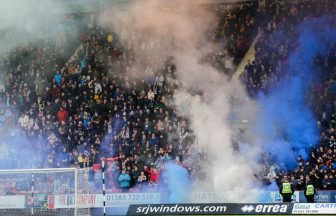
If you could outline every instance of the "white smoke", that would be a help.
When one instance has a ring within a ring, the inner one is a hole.
[[[0,9],[0,52],[1,58],[7,59],[9,54],[21,55],[20,51],[22,47],[29,47],[32,52],[28,55],[35,55],[35,48],[43,48],[43,54],[47,53],[50,47],[62,43],[65,39],[64,31],[71,31],[71,36],[75,38],[77,33],[76,29],[81,23],[77,23],[68,16],[72,8],[69,8],[69,1],[63,0],[1,0]],[[10,114],[10,121],[6,121],[6,127],[0,128],[0,153],[3,157],[7,157],[11,155],[18,155],[19,161],[28,161],[24,164],[19,164],[18,168],[31,168],[31,164],[34,163],[35,159],[44,156],[36,146],[36,140],[26,137],[23,130],[14,119],[14,114]],[[6,70],[7,66],[2,65],[0,72],[0,83],[4,84],[5,80],[4,77],[11,72]],[[51,62],[54,60],[54,56],[47,56]],[[23,64],[27,63],[22,55]],[[12,113],[16,112],[15,108],[11,108]],[[49,72],[55,72],[51,70],[45,70]],[[20,48],[18,52],[15,48]],[[22,71],[25,73],[28,71]]]
[[[208,178],[204,181],[196,182],[195,191],[224,191],[229,202],[256,201],[259,186],[253,172],[257,166],[256,162],[260,149],[254,146],[242,144],[240,154],[234,154],[232,147],[232,139],[235,134],[228,119],[231,107],[230,98],[235,97],[247,99],[244,89],[239,82],[232,81],[221,72],[209,65],[202,63],[204,57],[218,48],[211,41],[212,37],[207,33],[215,26],[216,20],[212,13],[206,10],[208,1],[163,1],[149,0],[133,3],[126,12],[119,12],[118,9],[106,12],[100,18],[100,23],[104,25],[109,24],[115,32],[120,35],[121,44],[134,48],[136,57],[129,72],[142,76],[149,75],[143,72],[147,66],[159,68],[163,66],[166,58],[172,56],[177,69],[176,73],[179,86],[174,93],[174,99],[171,103],[178,109],[181,114],[190,120],[190,126],[196,136],[200,148],[206,151],[211,164],[204,163],[203,168]],[[256,105],[252,102],[246,99],[244,106],[253,110],[248,114],[253,117]],[[200,92],[197,95],[190,92]],[[248,196],[245,191],[250,191]]]
[[[60,0],[61,1],[51,0],[1,0],[0,15],[0,43],[1,53],[12,50],[12,49],[45,37],[51,37],[64,30],[62,25],[60,24],[60,20],[70,11],[67,6],[66,1]]]

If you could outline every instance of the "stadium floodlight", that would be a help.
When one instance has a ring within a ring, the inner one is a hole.
[[[0,170],[0,215],[9,215],[13,216],[30,215],[42,215],[40,216],[59,215],[69,216],[78,215],[90,215],[90,208],[79,204],[78,194],[84,195],[89,194],[90,190],[89,175],[89,169],[63,168],[55,168],[53,169],[27,169],[5,170]]]

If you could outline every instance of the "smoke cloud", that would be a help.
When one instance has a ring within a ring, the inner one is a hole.
[[[190,125],[196,137],[198,149],[207,153],[208,161],[201,162],[201,168],[206,175],[204,179],[191,182],[185,169],[175,164],[166,165],[167,180],[171,202],[185,202],[190,198],[182,195],[191,191],[223,191],[228,202],[256,202],[260,191],[260,185],[254,175],[260,153],[265,149],[277,156],[277,161],[284,166],[293,167],[296,162],[296,156],[300,154],[305,158],[310,147],[316,145],[318,139],[314,116],[305,101],[305,95],[316,76],[316,69],[311,63],[316,57],[325,55],[331,43],[335,41],[336,30],[328,25],[330,18],[323,18],[306,21],[299,27],[299,49],[294,51],[290,56],[288,65],[285,69],[293,78],[279,83],[266,95],[260,95],[257,102],[250,100],[239,82],[233,81],[210,65],[204,62],[204,57],[218,49],[212,41],[211,31],[216,21],[214,15],[205,7],[210,1],[203,0],[183,1],[174,0],[170,1],[148,0],[131,2],[126,10],[113,9],[101,15],[99,23],[103,25],[111,25],[112,30],[117,33],[125,50],[134,50],[133,57],[129,59],[129,66],[127,73],[143,77],[152,75],[164,67],[168,58],[176,67],[176,83],[178,87],[174,93],[174,98],[169,105],[177,108],[181,115],[186,116],[190,121]],[[18,1],[4,0],[0,9],[0,39],[0,49],[10,50],[27,42],[62,31],[64,27],[55,25],[57,19],[68,12],[61,2],[48,0],[30,1]],[[232,123],[229,119],[232,97],[244,100],[242,105],[248,111],[244,119],[248,120],[251,127],[245,131],[244,138],[240,144],[240,154],[235,153],[232,147],[234,138],[241,135],[232,129]],[[18,141],[20,132],[14,132],[15,142],[8,138],[4,142],[14,150],[12,143],[20,143],[16,149],[33,149],[34,152],[16,156],[23,158],[36,154],[34,141],[23,139]],[[112,127],[114,131],[121,126],[116,122]],[[11,155],[7,147],[6,154]],[[296,152],[291,154],[293,148]],[[39,142],[45,143],[46,139]]]
[[[169,162],[165,167],[162,174],[162,178],[166,181],[162,184],[160,184],[160,187],[163,186],[168,194],[168,202],[171,203],[184,203],[189,201],[190,199],[190,193],[192,189],[192,185],[190,184],[191,182],[189,174],[187,170],[181,166],[175,163],[174,163]]]
[[[268,151],[276,155],[276,161],[285,167],[293,169],[297,162],[296,157],[300,155],[305,159],[308,159],[310,148],[317,145],[319,137],[316,121],[312,111],[307,102],[307,93],[309,93],[311,85],[319,83],[320,72],[316,63],[316,58],[319,57],[325,58],[329,51],[329,47],[335,42],[336,31],[330,21],[333,18],[327,17],[309,19],[298,25],[297,30],[299,36],[296,42],[298,46],[297,50],[292,51],[289,57],[288,65],[284,69],[285,73],[288,78],[282,80],[277,85],[273,87],[268,95],[260,95],[258,101],[261,107],[262,111],[258,117],[258,123],[255,128],[258,134],[263,137],[261,145]]]
[[[258,184],[253,175],[260,149],[243,143],[241,154],[234,154],[232,147],[232,138],[234,134],[231,128],[231,122],[227,119],[231,108],[230,101],[233,96],[241,98],[247,98],[242,86],[237,82],[230,82],[228,77],[214,69],[210,64],[204,63],[203,57],[216,50],[209,33],[216,22],[211,12],[207,10],[206,5],[207,1],[152,1],[136,2],[130,6],[129,10],[120,12],[116,9],[103,14],[100,18],[100,23],[104,25],[111,25],[113,31],[117,32],[124,47],[132,47],[135,51],[134,61],[127,72],[141,77],[152,75],[147,68],[157,69],[163,67],[168,56],[176,67],[176,82],[179,86],[174,93],[174,98],[171,105],[177,108],[181,115],[188,117],[192,129],[197,139],[199,148],[206,152],[210,162],[201,162],[207,179],[193,182],[193,191],[224,191],[229,202],[256,201],[258,193]],[[257,110],[254,103],[246,99],[245,106]],[[176,185],[176,181],[171,181],[172,185],[168,186],[168,190]],[[251,191],[250,195],[246,196],[245,191]],[[243,192],[245,196],[241,196]]]
[[[15,62],[15,66],[9,65],[2,62],[0,72],[0,83],[6,85],[5,77],[9,74],[14,72],[23,73],[18,75],[14,75],[15,81],[20,82],[23,76],[25,78],[31,68],[39,70],[39,79],[46,79],[48,75],[56,72],[53,63],[60,64],[56,60],[65,59],[69,58],[79,42],[77,35],[78,29],[83,25],[82,20],[72,19],[69,15],[71,10],[67,1],[62,0],[58,1],[54,0],[2,0],[0,10],[0,55],[5,59],[11,55],[11,61]],[[9,114],[11,123],[0,129],[0,137],[1,168],[5,169],[12,168],[23,168],[42,167],[46,160],[47,154],[45,150],[48,140],[43,136],[27,136],[23,128],[17,125],[15,114],[19,111],[11,106]],[[30,65],[37,59],[34,68]],[[38,78],[34,77],[33,82],[39,82]],[[43,57],[37,57],[41,50]],[[29,86],[35,87],[35,83],[29,83]],[[20,67],[22,71],[14,71]],[[16,92],[11,92],[7,89],[5,90],[11,94]],[[1,106],[1,112],[5,109]],[[23,47],[25,49],[15,49]],[[45,73],[45,77],[40,74]],[[27,52],[21,51],[27,49]]]
[[[10,50],[21,45],[24,45],[46,36],[51,38],[57,36],[67,28],[70,27],[59,22],[69,11],[69,10],[64,1],[42,0],[22,0],[18,1],[6,0],[1,1],[0,16],[1,21],[0,26],[0,45],[1,49],[0,53]]]

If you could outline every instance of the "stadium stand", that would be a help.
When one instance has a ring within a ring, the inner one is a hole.
[[[288,1],[276,2],[268,2],[264,7],[260,7],[258,17],[259,31],[261,32],[261,36],[255,44],[255,61],[247,63],[245,70],[241,78],[251,96],[257,97],[260,92],[267,93],[270,88],[281,80],[290,80],[291,76],[287,74],[283,71],[288,62],[288,55],[290,50],[294,50],[298,48],[294,42],[297,38],[297,32],[293,31],[295,25],[303,20],[313,19],[315,17],[327,16],[335,13],[335,1],[301,1],[297,4],[292,4]],[[298,157],[296,169],[285,172],[280,172],[276,178],[277,182],[280,183],[286,175],[290,177],[295,189],[300,190],[304,188],[307,181],[311,180],[319,190],[331,190],[335,189],[336,178],[335,173],[335,137],[334,133],[335,121],[335,95],[332,90],[335,77],[335,47],[330,47],[330,54],[323,59],[316,59],[316,64],[321,69],[323,76],[321,84],[311,86],[310,93],[307,97],[317,119],[320,132],[320,141],[317,148],[311,148],[309,158],[303,161],[302,157]],[[274,37],[274,34],[281,32],[287,40],[279,40],[279,37]],[[268,168],[266,168],[261,176],[267,176]],[[330,25],[334,25],[331,20]],[[266,178],[266,183],[270,180]]]
[[[32,143],[27,151],[39,152],[32,160],[35,168],[70,167],[92,167],[90,178],[92,182],[101,182],[100,162],[102,158],[107,158],[107,189],[113,191],[125,191],[129,188],[134,191],[151,188],[155,190],[162,165],[170,161],[177,161],[189,170],[193,177],[199,164],[190,158],[204,159],[195,149],[193,133],[188,126],[188,121],[166,104],[173,95],[174,85],[165,81],[174,75],[174,66],[168,62],[164,68],[155,68],[147,73],[146,78],[130,77],[123,75],[126,69],[132,63],[132,50],[119,44],[117,35],[96,25],[91,25],[83,29],[71,29],[75,31],[81,31],[81,38],[72,38],[71,30],[64,35],[64,41],[54,44],[49,43],[47,38],[39,41],[39,48],[33,44],[18,48],[13,52],[7,53],[0,58],[0,68],[5,72],[4,87],[0,86],[0,98],[3,105],[13,107],[19,112],[18,124],[23,131],[16,132]],[[322,1],[300,1],[296,6],[285,1],[279,2],[267,1],[264,8],[250,3],[239,3],[234,10],[228,5],[216,5],[214,9],[219,13],[218,31],[214,33],[216,39],[226,48],[236,64],[243,58],[258,31],[262,34],[255,45],[255,60],[247,64],[241,78],[251,96],[255,97],[261,91],[267,93],[268,89],[280,79],[287,79],[278,75],[282,64],[286,63],[288,51],[296,47],[291,41],[274,41],[272,34],[277,31],[281,31],[287,36],[293,36],[292,26],[301,20],[336,12],[335,2],[331,0]],[[326,72],[324,85],[312,87],[312,96],[321,131],[320,146],[312,150],[309,159],[305,161],[299,156],[296,170],[285,172],[280,172],[275,178],[279,183],[284,176],[290,175],[297,190],[304,189],[305,181],[312,180],[318,189],[336,189],[336,167],[332,165],[336,163],[335,117],[336,103],[333,99],[333,90],[336,66],[330,63],[324,68]],[[0,159],[9,161],[7,165],[14,168],[23,167],[28,162],[20,160],[20,155],[10,151],[8,157]],[[15,193],[25,189],[25,185],[15,186],[21,188],[1,193]],[[81,44],[82,48],[77,55],[68,62],[71,56]],[[331,62],[335,62],[335,48],[329,57]],[[267,176],[267,166],[261,176]],[[1,115],[0,124],[6,120]],[[218,57],[217,65],[223,64]],[[267,154],[264,160],[271,160]],[[15,162],[8,159],[15,158]]]

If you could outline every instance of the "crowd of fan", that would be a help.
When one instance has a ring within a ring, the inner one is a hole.
[[[77,43],[66,41],[70,36],[66,35],[64,43],[50,43],[47,39],[39,41],[39,47],[32,44],[18,48],[13,52],[2,56],[0,66],[4,73],[5,87],[0,96],[2,103],[16,108],[20,112],[19,125],[23,130],[9,137],[5,142],[12,143],[20,143],[19,147],[26,147],[21,143],[32,145],[29,149],[38,153],[31,158],[36,168],[49,167],[93,167],[90,177],[99,189],[101,182],[101,159],[105,158],[105,165],[107,188],[125,191],[157,186],[163,164],[173,161],[177,161],[187,168],[192,175],[199,168],[188,159],[200,157],[194,148],[192,132],[188,128],[188,122],[173,109],[166,106],[173,95],[174,85],[168,82],[169,76],[174,77],[174,66],[169,64],[147,68],[145,78],[135,74],[125,76],[125,72],[133,63],[132,53],[137,52],[130,42],[127,47],[121,47],[115,34],[92,24],[83,33]],[[238,61],[242,58],[255,35],[256,22],[262,35],[256,43],[256,59],[246,66],[243,78],[249,92],[253,96],[259,91],[265,91],[280,79],[277,75],[288,56],[289,50],[294,48],[290,41],[276,41],[271,33],[282,30],[286,36],[291,37],[296,23],[310,16],[318,16],[332,12],[334,1],[305,1],[299,5],[268,3],[265,8],[259,7],[258,18],[254,17],[254,5],[246,5],[236,8],[237,13],[229,13],[219,21],[217,37],[228,36],[229,40],[225,42],[230,54]],[[319,148],[311,150],[311,157],[307,162],[298,157],[298,167],[290,174],[296,189],[303,189],[306,180],[311,179],[319,189],[335,189],[335,170],[332,165],[336,157],[335,124],[335,112],[327,105],[316,110],[321,114],[319,123],[321,130],[321,144]],[[325,86],[313,89],[321,104],[325,103]],[[72,62],[65,63],[75,51],[75,45],[83,44]],[[19,160],[21,156],[11,152],[22,166],[28,162]],[[278,173],[279,180],[289,173]],[[333,71],[335,67],[330,63],[327,69]]]
[[[251,2],[247,1],[239,4],[231,4],[213,5],[214,9],[219,19],[218,23],[218,27],[216,31],[216,37],[219,41],[224,43],[224,50],[227,50],[232,57],[235,64],[239,64],[241,60],[244,56],[251,44],[256,35],[257,31],[257,17],[258,3],[253,1]]]
[[[260,19],[259,28],[261,35],[255,45],[255,60],[247,64],[242,78],[250,95],[254,97],[260,92],[267,93],[271,86],[283,79],[288,79],[291,75],[286,73],[283,69],[287,63],[290,51],[295,50],[297,45],[294,42],[297,37],[297,33],[295,30],[295,25],[304,20],[314,17],[328,16],[334,14],[336,9],[335,1],[324,0],[326,1],[301,1],[297,4],[293,4],[288,1],[284,1],[281,3],[274,2],[260,8],[259,15]],[[335,115],[336,107],[334,103],[334,97],[328,92],[328,88],[335,78],[336,65],[335,64],[335,55],[336,51],[335,47],[330,47],[330,53],[321,59],[316,59],[315,63],[323,72],[321,84],[311,86],[310,100],[312,107],[318,120],[317,125],[321,134],[320,141],[317,148],[311,148],[309,157],[306,161],[300,156],[297,160],[297,168],[288,172],[281,172],[275,177],[278,183],[282,181],[285,176],[289,176],[296,190],[300,190],[304,189],[306,182],[309,181],[313,182],[317,189],[336,189],[336,166]],[[286,40],[280,40],[278,34],[282,34]]]
[[[32,153],[45,147],[41,137],[46,135],[49,131],[47,124],[51,125],[47,113],[41,110],[39,97],[47,86],[52,89],[51,83],[46,82],[50,77],[50,71],[58,71],[71,55],[80,42],[73,36],[77,34],[80,28],[79,26],[74,26],[77,22],[75,17],[67,17],[61,22],[65,21],[67,26],[71,26],[68,31],[56,33],[47,38],[37,40],[25,45],[19,46],[12,50],[5,52],[2,49],[2,55],[0,59],[1,77],[3,89],[0,96],[1,105],[12,109],[12,113],[20,113],[19,125],[24,129],[19,132],[13,129],[12,125],[6,125],[12,132],[7,134],[5,129],[1,131],[2,150],[1,159],[4,157],[12,158],[20,163],[19,167],[32,161],[24,161],[27,157],[23,159],[23,155],[18,155],[20,148],[26,148],[26,152]],[[41,138],[34,142],[33,146],[27,145],[33,141],[24,140],[28,138]],[[23,130],[27,133],[24,135],[20,134]],[[41,157],[37,153],[35,157]],[[0,163],[6,166],[5,163]]]
[[[263,7],[259,7],[258,18],[258,25],[259,31],[262,35],[255,44],[255,60],[246,64],[243,80],[246,84],[248,91],[251,95],[255,95],[259,90],[266,91],[278,81],[280,74],[285,75],[281,68],[287,63],[289,51],[294,50],[295,46],[294,40],[297,38],[297,31],[294,30],[297,23],[312,17],[320,17],[324,15],[329,15],[335,12],[335,1],[324,0],[326,1],[299,1],[300,3],[296,5],[290,2],[271,2]]]
[[[132,65],[134,58],[132,54],[137,52],[131,41],[126,47],[121,47],[115,34],[95,25],[88,25],[77,42],[69,41],[53,43],[43,38],[38,44],[29,44],[1,57],[1,67],[5,72],[5,90],[1,101],[6,105],[15,107],[20,114],[18,122],[21,129],[7,137],[5,141],[12,150],[7,156],[15,158],[11,167],[29,167],[33,164],[34,168],[53,167],[93,167],[89,179],[99,189],[102,181],[101,158],[105,160],[107,190],[127,191],[130,187],[137,191],[143,188],[154,188],[158,183],[163,164],[173,161],[180,163],[188,169],[192,176],[198,168],[195,162],[199,156],[193,145],[193,136],[189,130],[187,121],[166,105],[173,95],[174,85],[165,81],[174,75],[175,67],[167,62],[165,66],[152,64],[146,67],[143,75],[125,75],[125,71]],[[236,12],[246,11],[242,17],[235,13],[230,13],[221,24],[224,31],[232,31],[231,52],[242,55],[252,37],[247,33],[255,24],[246,5],[242,5]],[[81,43],[81,48],[70,62],[65,63],[75,51],[75,46]],[[27,152],[16,151],[15,148],[26,148]],[[238,44],[244,39],[244,47]],[[244,23],[237,26],[233,23]],[[66,35],[65,40],[72,37]],[[27,154],[30,158],[27,162]]]
[[[130,40],[128,49],[122,52],[116,37],[97,26],[92,26],[82,39],[83,45],[83,50],[78,56],[77,63],[77,68],[81,68],[80,72],[76,74],[71,73],[65,74],[65,82],[72,82],[72,86],[80,85],[80,89],[77,94],[68,93],[69,96],[76,95],[81,102],[77,104],[76,111],[67,114],[67,122],[73,119],[77,120],[74,124],[79,134],[67,134],[65,140],[74,139],[74,143],[69,145],[69,151],[78,156],[78,163],[82,168],[84,160],[94,156],[89,162],[89,166],[98,167],[93,177],[97,182],[101,184],[99,159],[107,157],[107,189],[120,188],[125,191],[137,184],[137,190],[144,184],[153,186],[157,186],[159,173],[163,164],[172,161],[177,161],[187,166],[185,158],[192,154],[191,137],[188,133],[187,123],[183,118],[179,117],[176,110],[166,107],[167,101],[171,99],[174,86],[165,81],[172,72],[171,65],[153,67],[153,70],[147,70],[144,78],[137,73],[129,76],[125,75],[125,71],[131,64],[133,59],[130,55],[136,51],[129,47],[133,47]]]
[[[178,161],[186,166],[188,162],[184,159],[192,154],[191,141],[186,121],[177,115],[176,111],[167,107],[166,103],[172,96],[173,86],[165,82],[166,78],[162,72],[172,73],[172,67],[168,65],[162,68],[157,68],[155,73],[148,72],[145,78],[125,76],[123,72],[130,63],[130,59],[127,52],[122,52],[115,39],[110,41],[112,36],[99,27],[92,25],[82,34],[77,46],[81,41],[83,49],[79,51],[77,57],[70,62],[65,63],[75,49],[70,52],[57,54],[66,46],[70,46],[70,42],[50,44],[47,39],[41,40],[38,47],[32,44],[19,48],[13,52],[1,57],[1,66],[5,72],[5,93],[1,99],[6,105],[15,107],[20,114],[18,121],[21,130],[7,137],[4,142],[8,144],[8,149],[12,149],[8,156],[14,159],[12,166],[21,168],[33,166],[37,168],[50,167],[93,167],[90,177],[92,182],[101,183],[101,158],[106,158],[107,189],[120,189],[126,191],[135,185],[148,185],[155,186],[158,182],[159,171],[163,164],[172,161]],[[18,148],[25,148],[26,152],[18,151]],[[63,58],[57,60],[58,55]]]

